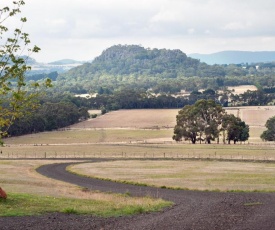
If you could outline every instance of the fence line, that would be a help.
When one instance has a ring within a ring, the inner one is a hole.
[[[117,153],[105,153],[101,152],[97,153],[89,153],[85,152],[81,153],[56,153],[58,152],[50,153],[45,152],[43,153],[34,153],[30,154],[24,153],[0,153],[0,159],[4,160],[5,159],[77,159],[105,158],[134,159],[162,159],[195,160],[213,160],[222,161],[220,160],[227,161],[225,160],[232,161],[253,161],[257,162],[258,161],[275,162],[275,154],[274,157],[264,155],[258,156],[252,155],[248,156],[237,154],[221,155],[216,152],[214,154],[190,153],[186,154],[178,153],[171,153],[167,152],[159,153],[150,153],[146,152],[142,153],[129,153],[125,152]]]

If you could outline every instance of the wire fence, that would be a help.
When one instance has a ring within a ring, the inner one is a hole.
[[[140,153],[132,153],[134,152],[129,153],[125,152],[117,153],[106,153],[102,152],[98,153],[71,153],[46,152],[42,153],[4,153],[0,154],[0,159],[4,160],[15,159],[74,159],[85,160],[97,158],[103,158],[126,159],[157,159],[155,160],[163,159],[172,160],[170,159],[177,160],[205,160],[228,161],[253,161],[258,162],[262,161],[267,162],[275,162],[275,151],[273,157],[267,154],[259,155],[254,155],[228,154],[230,155],[222,154],[217,154],[216,152],[213,154],[199,154],[193,153],[187,154],[162,152],[164,153],[152,153],[148,152]]]

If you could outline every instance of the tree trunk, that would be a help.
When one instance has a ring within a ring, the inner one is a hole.
[[[224,131],[223,129],[223,143],[226,144],[225,129]]]
[[[207,144],[211,144],[211,139],[208,135],[206,138],[206,140]]]

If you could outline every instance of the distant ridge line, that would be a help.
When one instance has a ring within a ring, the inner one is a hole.
[[[275,60],[275,51],[220,51],[222,52],[218,52],[209,54],[204,54],[196,53],[190,54],[187,56],[194,58],[211,65],[216,64],[240,64],[244,63],[245,64],[268,62],[274,62]]]

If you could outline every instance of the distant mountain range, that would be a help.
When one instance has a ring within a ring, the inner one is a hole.
[[[58,60],[53,62],[47,63],[40,63],[35,60],[36,59],[30,58],[29,58],[27,62],[27,64],[31,66],[32,69],[29,75],[38,74],[55,72],[62,73],[67,71],[73,68],[88,62],[81,61],[78,61],[70,59],[66,59]]]
[[[190,54],[187,56],[194,58],[211,65],[216,64],[238,64],[245,63],[252,64],[250,63],[270,62],[274,62],[275,60],[275,51],[254,51],[256,52],[248,51],[223,51],[219,52],[210,54],[200,54],[198,53]]]
[[[202,54],[196,53],[187,55],[179,50],[168,50],[164,49],[160,50],[156,49],[148,49],[135,45],[122,46],[122,44],[110,47],[92,61],[79,61],[71,59],[64,59],[46,63],[40,63],[33,59],[28,57],[28,63],[32,68],[30,75],[34,74],[49,73],[54,72],[63,73],[73,69],[71,73],[78,71],[81,69],[85,69],[82,73],[90,72],[94,74],[99,73],[117,74],[122,75],[135,73],[136,74],[145,74],[147,75],[164,74],[173,78],[180,72],[186,76],[199,75],[195,70],[199,70],[203,63],[210,65],[219,64],[239,64],[266,63],[275,62],[275,51],[259,51],[255,52],[245,51],[225,51],[209,54]],[[204,65],[202,69],[206,69]],[[204,72],[198,71],[201,72],[204,76]],[[212,68],[208,66],[207,69]]]
[[[50,65],[70,65],[81,64],[86,63],[82,61],[78,61],[71,59],[63,59],[61,60],[60,60],[48,63]]]

